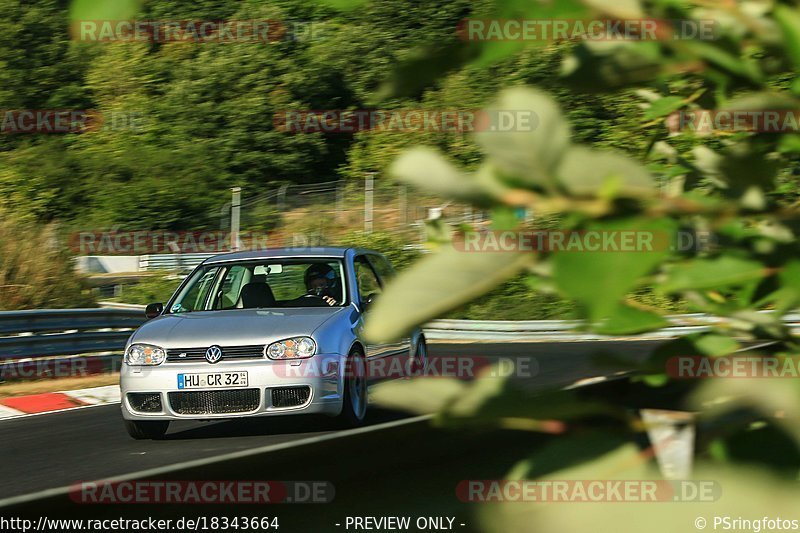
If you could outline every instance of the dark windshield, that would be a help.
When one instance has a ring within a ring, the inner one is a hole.
[[[346,304],[342,261],[334,259],[294,260],[284,259],[240,262],[206,266],[196,270],[171,303],[168,313],[238,309],[342,306]]]

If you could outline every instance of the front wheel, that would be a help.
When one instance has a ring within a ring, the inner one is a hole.
[[[367,383],[365,367],[365,360],[363,354],[358,351],[354,351],[349,357],[346,363],[344,384],[343,403],[342,410],[338,418],[340,425],[347,427],[355,427],[363,424],[366,415],[367,407]]]
[[[136,440],[151,439],[160,439],[165,435],[169,425],[169,421],[143,421],[125,420],[125,427],[129,435]]]

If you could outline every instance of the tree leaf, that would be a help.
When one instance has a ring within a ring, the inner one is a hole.
[[[596,151],[582,146],[572,146],[566,153],[557,171],[560,182],[568,189],[571,194],[581,196],[594,196],[611,181],[617,196],[632,197],[650,196],[656,192],[655,183],[646,168],[638,163],[624,156],[615,153]]]
[[[633,218],[623,220],[596,222],[588,225],[584,230],[597,232],[601,235],[615,236],[614,232],[629,231],[644,235],[651,235],[654,239],[650,251],[615,251],[601,249],[597,251],[571,252],[564,251],[554,254],[554,278],[557,286],[562,293],[573,298],[585,306],[592,321],[597,321],[612,315],[625,295],[640,283],[639,278],[650,272],[669,252],[668,247],[665,243],[671,242],[675,226],[673,221],[666,219],[653,220]]]
[[[713,334],[704,334],[699,336],[693,340],[694,345],[702,353],[709,356],[722,356],[734,353],[739,347],[739,343],[733,338],[723,335]]]
[[[430,148],[422,147],[417,147],[404,152],[392,165],[389,170],[390,175],[402,182],[416,187],[421,190],[434,193],[445,198],[467,201],[479,205],[490,205],[508,189],[495,179],[488,169],[484,168],[474,175],[470,175],[462,172],[449,163],[440,153]]]
[[[582,0],[585,4],[600,11],[605,14],[622,19],[635,19],[643,17],[643,11],[639,0]]]
[[[399,274],[389,285],[370,310],[366,321],[365,334],[373,342],[386,342],[399,337],[413,328],[479,296],[518,273],[535,258],[532,254],[512,252],[466,252],[446,247],[440,252],[426,257]]]
[[[773,11],[773,15],[779,26],[782,32],[787,54],[794,64],[796,69],[800,70],[800,14],[797,9],[782,5],[777,5]]]
[[[591,41],[581,43],[575,48],[572,54],[563,61],[560,73],[565,83],[577,89],[591,93],[601,92],[649,81],[657,77],[664,67],[659,46],[653,42],[609,41]]]
[[[666,96],[655,101],[644,111],[644,118],[647,120],[653,120],[670,114],[676,111],[685,105],[685,102],[683,98],[676,96]]]
[[[537,90],[519,87],[503,91],[495,102],[484,111],[492,122],[489,129],[475,134],[475,139],[492,161],[493,165],[503,174],[509,176],[515,183],[527,185],[540,186],[552,182],[552,176],[560,160],[570,144],[570,126],[563,116],[558,104],[547,94]],[[511,117],[516,121],[508,129],[500,127],[498,121],[501,116]],[[532,118],[526,126],[519,122],[522,117]]]
[[[418,414],[432,414],[440,411],[455,398],[462,394],[468,386],[466,382],[451,378],[421,378],[408,380],[398,380],[381,383],[369,391],[370,401],[386,408],[412,412]],[[409,398],[414,398],[414,402],[409,402]]]
[[[626,305],[620,304],[609,318],[593,328],[595,332],[607,335],[624,335],[641,333],[665,327],[670,323],[663,317],[655,313],[642,310]]]
[[[70,9],[70,19],[74,21],[89,20],[125,20],[130,19],[138,12],[140,5],[139,0],[105,0],[101,1],[93,0],[73,0]]]
[[[664,282],[658,287],[665,292],[670,293],[689,290],[720,288],[745,283],[765,276],[768,272],[763,265],[756,261],[730,256],[725,256],[714,259],[698,259],[672,266],[666,273]]]

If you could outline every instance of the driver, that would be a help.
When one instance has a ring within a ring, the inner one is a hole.
[[[333,268],[326,264],[322,263],[312,264],[306,271],[304,278],[307,291],[307,296],[316,296],[325,301],[328,305],[333,306],[338,303],[334,295],[334,290],[337,284],[336,274]]]

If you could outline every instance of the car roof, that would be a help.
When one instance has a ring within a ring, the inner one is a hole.
[[[372,250],[347,247],[299,247],[293,248],[289,247],[287,248],[277,248],[261,250],[235,252],[216,255],[205,260],[202,264],[206,264],[244,260],[250,260],[280,258],[302,258],[325,257],[344,259],[349,249],[357,253],[380,253]]]

